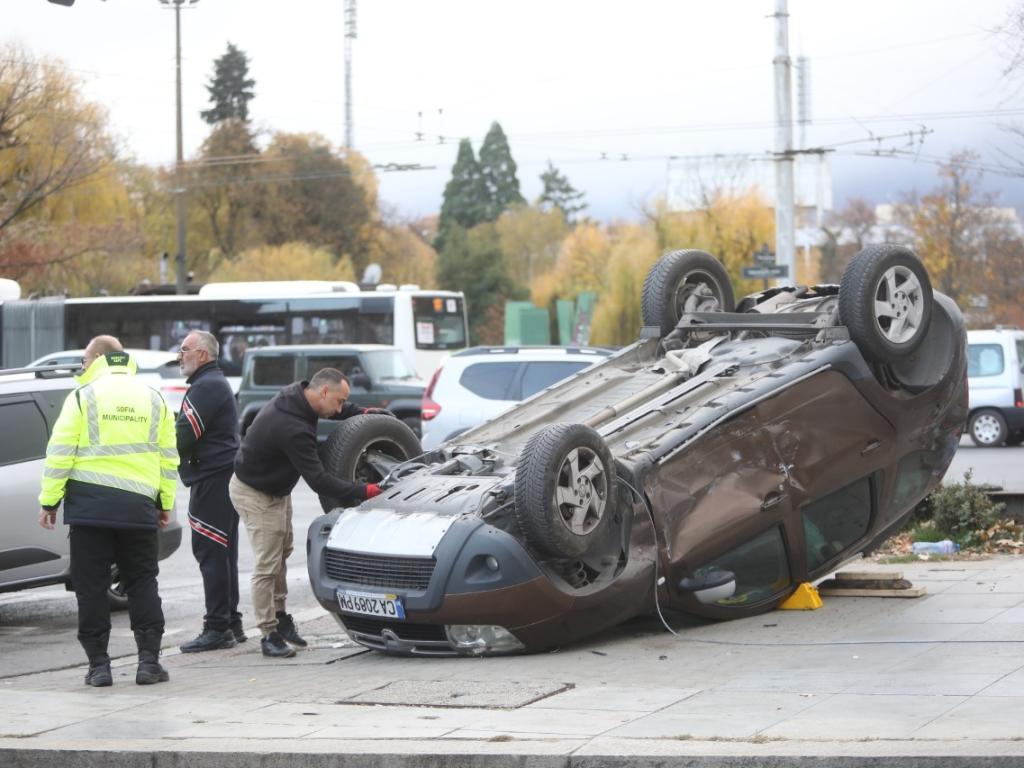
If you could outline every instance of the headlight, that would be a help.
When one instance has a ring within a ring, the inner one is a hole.
[[[490,652],[506,653],[521,650],[525,647],[514,635],[503,627],[492,625],[450,625],[445,627],[448,640],[458,649],[476,654]]]

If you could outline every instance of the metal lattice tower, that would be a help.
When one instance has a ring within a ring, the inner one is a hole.
[[[345,27],[344,42],[345,70],[345,143],[346,149],[351,150],[353,146],[352,81],[352,54],[354,42],[357,36],[356,19],[356,0],[344,0],[344,23]]]

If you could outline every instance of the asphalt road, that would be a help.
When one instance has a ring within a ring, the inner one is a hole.
[[[0,594],[0,679],[27,673],[81,664],[84,657],[76,638],[77,614],[74,594],[60,586]],[[204,611],[202,583],[198,568],[191,551],[191,533],[185,520],[188,501],[188,490],[180,487],[177,498],[178,521],[184,526],[181,548],[160,563],[159,587],[166,620],[165,643],[182,643],[194,637],[201,629]],[[321,513],[318,497],[301,481],[293,495],[295,548],[288,565],[289,612],[297,612],[317,606],[310,589],[306,570],[305,537],[310,522]],[[239,566],[240,574],[240,603],[246,628],[254,625],[248,588],[252,565],[252,554],[243,526],[240,530]],[[135,646],[126,611],[112,614],[111,655],[134,654]],[[64,535],[67,531],[58,529],[52,534]]]
[[[0,595],[0,680],[27,673],[80,665],[84,659],[76,638],[76,606],[74,596],[59,586]],[[195,636],[201,628],[204,610],[201,577],[191,552],[190,532],[186,525],[180,549],[161,563],[160,588],[166,619],[165,640],[170,643],[181,643]],[[1024,494],[1024,447],[987,449],[978,448],[964,439],[947,475],[948,480],[961,481],[965,470],[973,469],[973,482],[991,484]],[[289,561],[289,611],[298,612],[318,606],[308,585],[304,541],[309,524],[320,512],[319,501],[301,481],[293,497],[294,506],[295,550]],[[248,540],[242,535],[240,542],[240,577],[241,603],[246,627],[253,625],[249,587],[252,559]],[[133,655],[135,648],[126,612],[114,613],[110,648],[112,655]],[[180,489],[178,497],[178,520],[184,523],[184,512],[187,508],[187,489]]]

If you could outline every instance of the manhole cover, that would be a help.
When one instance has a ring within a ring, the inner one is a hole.
[[[514,709],[573,688],[571,683],[544,684],[479,682],[473,681],[397,681],[337,702],[341,704],[368,704],[402,706],[418,706]]]

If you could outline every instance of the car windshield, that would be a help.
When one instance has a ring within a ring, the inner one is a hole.
[[[364,359],[368,375],[374,380],[402,380],[417,379],[416,374],[408,365],[400,350],[377,350],[364,353]]]

